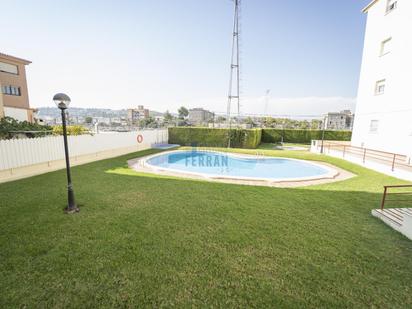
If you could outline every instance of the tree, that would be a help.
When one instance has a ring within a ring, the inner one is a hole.
[[[93,120],[93,118],[91,117],[86,117],[85,119],[85,123],[88,124],[92,124]]]
[[[183,106],[181,107],[180,107],[178,111],[179,117],[179,119],[183,119],[189,115],[189,113],[188,109]]]
[[[252,128],[255,124],[252,118],[251,117],[247,117],[249,118],[246,118],[245,123],[252,126]]]
[[[278,120],[278,119],[270,117],[266,117],[263,121],[264,127],[275,128],[281,123]]]
[[[307,120],[303,120],[303,121],[298,122],[298,128],[301,129],[310,129],[310,124]]]
[[[155,128],[157,125],[156,120],[152,117],[147,117],[149,118],[141,119],[139,122],[139,126],[142,127]]]
[[[168,110],[167,110],[164,115],[164,120],[167,122],[172,121],[174,117],[173,116]]]
[[[322,127],[322,121],[320,120],[312,120],[311,123],[311,129],[316,130],[321,129]]]

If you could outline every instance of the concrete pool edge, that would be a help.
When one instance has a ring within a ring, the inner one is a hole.
[[[172,150],[133,159],[128,161],[128,167],[136,171],[160,175],[191,179],[203,180],[217,182],[260,186],[283,187],[299,187],[333,182],[342,181],[354,177],[355,175],[347,171],[327,163],[316,161],[304,160],[286,157],[257,156],[257,155],[242,154],[230,152],[225,152],[210,150],[202,150],[202,152],[218,153],[230,156],[253,159],[261,158],[267,158],[271,159],[276,158],[299,161],[311,164],[327,170],[329,174],[318,176],[282,179],[243,177],[237,177],[197,173],[195,172],[190,172],[167,168],[157,167],[146,162],[155,157],[172,153],[183,152],[191,152],[191,150]]]

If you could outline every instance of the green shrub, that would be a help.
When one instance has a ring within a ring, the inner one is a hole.
[[[15,137],[16,132],[31,132],[26,134],[26,136],[31,137],[38,137],[47,135],[48,133],[52,128],[48,126],[32,123],[25,121],[19,121],[11,117],[5,117],[0,120],[0,139],[9,139]]]
[[[322,130],[306,130],[284,129],[286,130],[278,129],[263,129],[262,138],[262,142],[267,143],[278,143],[282,141],[282,135],[283,137],[283,142],[290,143],[304,143],[309,144],[313,140],[318,140],[322,139]],[[325,130],[325,140],[350,141],[352,133],[351,131],[343,131]]]
[[[73,125],[71,126],[67,126],[67,135],[71,135],[75,136],[78,135],[91,134],[89,130],[86,128],[82,126],[78,125]],[[62,125],[58,125],[53,127],[53,134],[56,135],[63,135],[63,129]]]
[[[169,143],[174,144],[178,144],[184,146],[214,147],[227,147],[230,135],[230,145],[234,148],[251,148],[249,149],[257,148],[261,141],[262,131],[261,129],[252,129],[248,130],[244,129],[225,129],[203,128],[181,127],[175,127],[173,128],[169,128]]]

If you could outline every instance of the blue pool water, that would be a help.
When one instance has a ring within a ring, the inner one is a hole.
[[[191,173],[200,174],[211,177],[222,177],[260,179],[274,180],[285,179],[300,179],[324,176],[332,172],[326,168],[306,161],[281,158],[259,157],[252,158],[216,152],[196,151],[178,151],[155,156],[145,161],[150,165],[161,169],[187,173]]]

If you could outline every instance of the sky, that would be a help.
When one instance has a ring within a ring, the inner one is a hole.
[[[229,0],[150,0],[84,1],[15,0],[7,2],[7,12],[3,12],[0,21],[2,32],[0,51],[32,61],[27,69],[30,103],[32,107],[53,106],[52,97],[56,92],[65,92],[72,98],[72,106],[120,109],[143,105],[151,110],[175,112],[180,106],[203,107],[218,113],[226,111],[229,80],[233,13],[233,2]],[[370,0],[242,0],[241,17],[241,114],[303,115],[315,115],[343,109],[354,109],[361,63],[366,16],[360,11]],[[266,100],[263,95],[270,88],[270,97]]]

